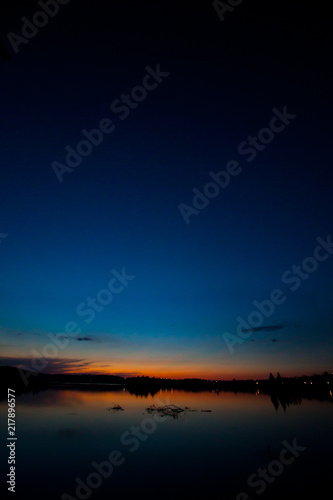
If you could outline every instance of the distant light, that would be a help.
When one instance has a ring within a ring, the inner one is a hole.
[[[312,382],[309,383],[312,384]]]
[[[305,384],[308,382],[304,381],[304,385]]]
[[[258,381],[255,383],[258,384]]]

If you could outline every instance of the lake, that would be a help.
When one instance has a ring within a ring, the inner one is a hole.
[[[299,498],[310,493],[324,499],[333,468],[332,402],[304,399],[298,404],[292,404],[283,409],[281,405],[276,409],[268,395],[225,392],[192,392],[176,390],[162,390],[155,394],[142,395],[132,394],[122,387],[111,387],[106,390],[91,390],[84,388],[49,389],[33,394],[23,394],[16,399],[16,491],[16,498],[55,499],[112,499],[118,496],[125,498],[208,498],[241,500],[259,498]],[[157,406],[172,404],[188,409],[174,417],[146,411],[153,404]],[[6,436],[7,401],[1,401],[1,436]],[[7,450],[2,438],[1,455],[2,470],[8,473]],[[115,404],[120,405],[124,410],[111,410]]]

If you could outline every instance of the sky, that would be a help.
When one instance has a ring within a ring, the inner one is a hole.
[[[126,376],[197,377],[213,379],[267,378],[270,372],[290,376],[333,371],[332,279],[333,275],[332,220],[331,125],[332,109],[328,12],[274,0],[270,2],[246,0],[226,9],[222,2],[167,1],[158,2],[62,0],[57,3],[26,1],[5,3],[0,27],[2,103],[0,210],[0,363],[48,373],[105,373]]]

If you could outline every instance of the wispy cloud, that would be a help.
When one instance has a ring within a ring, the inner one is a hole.
[[[252,338],[252,339],[249,340],[252,342],[266,342],[266,340],[264,339],[260,339],[260,340]],[[279,339],[274,338],[270,338],[272,339],[268,339],[273,343],[275,343],[279,341]]]
[[[255,327],[247,329],[242,329],[242,332],[246,333],[265,332],[269,332],[277,330],[282,329],[286,326],[281,324],[279,325],[272,325],[257,327]]]
[[[94,361],[86,361],[85,359],[65,358],[47,358],[47,367],[43,373],[50,373],[54,374],[59,373],[69,373],[74,371],[77,372],[83,371],[87,368],[92,367],[90,366],[96,362]],[[34,371],[32,365],[33,358],[25,357],[8,357],[0,356],[0,365],[6,365],[13,366],[18,368],[25,369],[30,371]]]
[[[86,337],[79,337],[75,340],[79,341],[83,341],[88,342],[86,341],[93,342],[100,342],[100,341],[94,338],[89,336],[84,336]]]

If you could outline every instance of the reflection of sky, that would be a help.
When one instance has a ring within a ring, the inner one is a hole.
[[[0,245],[0,363],[30,366],[33,348],[41,353],[50,333],[63,333],[69,320],[77,323],[85,340],[70,339],[68,347],[49,361],[45,371],[85,372],[221,378],[267,377],[270,371],[286,375],[331,371],[333,256],[323,263],[294,293],[281,279],[283,273],[313,253],[318,235],[325,240],[331,231],[331,166],[329,90],[326,76],[325,30],[313,30],[311,14],[288,5],[288,17],[278,3],[275,14],[252,6],[239,6],[244,17],[232,12],[228,22],[221,24],[210,2],[191,7],[166,5],[162,17],[149,2],[128,9],[125,2],[114,2],[112,18],[101,1],[98,8],[81,1],[79,17],[73,1],[7,64],[2,79],[4,102],[0,153],[2,165],[0,231],[9,235]],[[267,299],[274,288],[280,288],[287,298],[262,325],[268,327],[280,325],[282,329],[257,331],[231,355],[223,339],[224,331],[235,335],[238,315],[246,319],[254,308],[253,301]],[[116,129],[59,184],[50,163],[64,160],[66,145],[77,146],[84,128],[92,130],[104,116],[113,119]],[[238,161],[243,171],[186,226],[178,208],[179,203],[192,204],[193,188],[201,190],[210,179],[209,171],[219,172],[231,159]],[[123,121],[109,109],[112,101],[141,82],[148,64],[171,74]],[[237,150],[240,143],[269,124],[274,106],[281,111],[284,106],[297,117],[266,146],[250,164]],[[78,306],[107,286],[113,268],[120,272],[123,267],[136,278],[88,323],[76,311]],[[11,32],[30,7],[2,20]],[[316,60],[309,66],[308,53],[316,53]]]
[[[125,463],[115,470],[109,481],[96,493],[98,498],[117,492],[126,485],[126,491],[135,486],[140,490],[142,481],[156,487],[169,477],[165,484],[165,491],[193,475],[193,470],[199,470],[194,487],[191,481],[184,481],[188,490],[206,485],[206,492],[222,481],[225,494],[229,494],[228,498],[235,498],[243,481],[245,485],[247,477],[279,454],[284,439],[290,442],[296,437],[298,445],[307,446],[308,450],[300,460],[301,470],[293,469],[293,483],[300,487],[299,478],[310,478],[315,471],[317,479],[323,480],[332,447],[331,418],[332,403],[303,400],[301,404],[288,406],[286,412],[276,411],[268,396],[247,394],[170,391],[161,391],[154,396],[142,397],[130,394],[126,391],[95,392],[72,390],[47,390],[34,395],[28,393],[17,398],[17,423],[19,435],[17,451],[19,485],[26,491],[34,491],[42,496],[48,488],[50,498],[59,498],[64,491],[72,494],[76,477],[84,478],[93,471],[91,463],[107,460],[111,450],[118,449],[125,458]],[[182,415],[177,421],[169,417],[156,425],[156,429],[132,454],[129,450],[130,446],[120,442],[123,432],[131,432],[131,426],[140,426],[144,420],[152,417],[144,410],[151,404],[162,405],[170,403],[196,410]],[[120,404],[125,411],[113,412],[106,410],[115,403]],[[0,404],[1,420],[6,411],[6,405],[4,401]],[[6,451],[1,446],[0,459]],[[287,474],[280,486],[289,479]],[[212,412],[200,412],[209,408]]]

